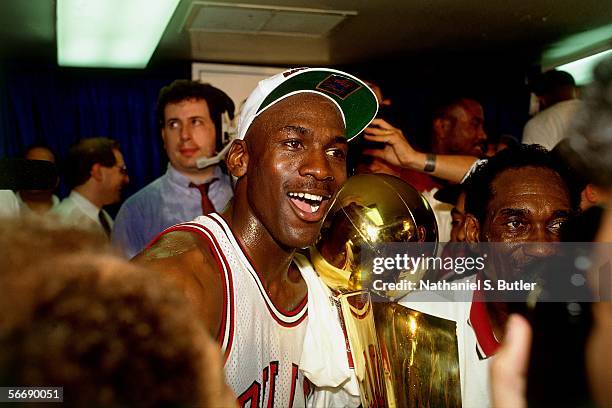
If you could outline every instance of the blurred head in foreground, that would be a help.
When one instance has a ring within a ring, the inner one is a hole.
[[[0,324],[0,384],[27,386],[64,386],[64,401],[76,406],[155,406],[166,405],[185,406],[206,405],[223,400],[231,404],[235,400],[222,381],[221,358],[216,347],[197,322],[182,293],[155,272],[142,269],[108,253],[105,247],[97,245],[98,236],[66,229],[53,229],[48,226],[6,221],[4,231],[0,235],[2,267],[2,284],[10,285],[13,296],[0,301],[3,310],[14,317]],[[22,245],[26,236],[30,236],[30,245]],[[15,240],[8,239],[10,232],[14,232]],[[41,233],[40,240],[32,239]]]

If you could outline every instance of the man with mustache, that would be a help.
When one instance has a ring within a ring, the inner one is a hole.
[[[461,301],[445,302],[428,292],[413,292],[401,300],[401,304],[410,308],[455,321],[457,329],[462,400],[464,406],[490,406],[488,369],[491,359],[498,349],[512,304],[502,301],[519,292],[487,290],[484,281],[488,279],[493,287],[497,287],[496,280],[514,281],[523,278],[528,284],[533,281],[524,276],[525,268],[534,261],[554,255],[554,251],[550,243],[559,241],[560,228],[577,206],[577,195],[572,191],[563,178],[563,170],[544,148],[534,145],[522,145],[516,148],[507,149],[480,165],[467,181],[465,231],[467,243],[497,243],[488,247],[490,253],[482,273],[459,281],[479,283],[481,289],[463,293],[469,296]]]
[[[176,279],[209,332],[217,338],[225,356],[225,375],[241,406],[305,406],[304,379],[299,367],[307,320],[307,287],[300,270],[310,267],[305,259],[296,254],[296,249],[310,246],[318,236],[323,220],[335,194],[346,179],[347,141],[360,133],[376,115],[377,104],[375,95],[363,82],[348,74],[336,70],[303,68],[284,72],[260,82],[243,107],[238,126],[238,140],[234,141],[226,158],[227,170],[237,179],[233,206],[223,214],[214,213],[168,229],[137,257],[135,261],[163,271]]]

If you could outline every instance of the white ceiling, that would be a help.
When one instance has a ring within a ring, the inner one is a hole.
[[[537,55],[543,47],[568,35],[608,24],[612,15],[612,1],[592,0],[534,0],[530,1],[434,0],[227,0],[221,3],[181,0],[152,59],[157,63],[185,60],[275,65],[348,64],[412,55],[464,51],[480,53],[515,53],[522,55]],[[53,61],[55,57],[55,0],[1,0],[0,5],[0,49],[3,57],[23,57]],[[293,8],[316,9],[297,18]],[[230,21],[222,21],[222,16],[232,12],[242,13],[239,20],[236,13]],[[239,10],[227,7],[238,4],[246,5]],[[193,22],[201,25],[199,29],[188,29]],[[289,8],[271,13],[270,8]],[[257,5],[269,6],[253,12]],[[289,35],[279,35],[284,30]],[[321,17],[321,11],[329,12]]]

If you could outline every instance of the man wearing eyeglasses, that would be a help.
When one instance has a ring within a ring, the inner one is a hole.
[[[70,195],[61,202],[53,211],[61,220],[70,225],[96,230],[110,237],[113,221],[109,214],[102,207],[116,203],[121,199],[121,190],[128,184],[129,179],[125,163],[117,142],[107,138],[98,137],[94,138],[82,139],[70,148],[66,161],[66,181],[71,190]]]

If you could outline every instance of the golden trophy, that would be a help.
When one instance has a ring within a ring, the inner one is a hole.
[[[400,290],[372,290],[373,273],[371,264],[363,261],[363,251],[375,250],[380,244],[402,242],[430,242],[430,255],[434,255],[437,248],[437,225],[430,204],[415,190],[397,177],[379,174],[352,176],[340,191],[324,222],[319,240],[310,250],[310,258],[318,275],[334,293],[353,368],[358,380],[363,407],[379,407],[461,406],[456,327],[455,322],[411,310],[393,301],[408,292]],[[427,270],[393,271],[391,276],[381,276],[385,281],[398,282],[408,280],[417,283]]]

